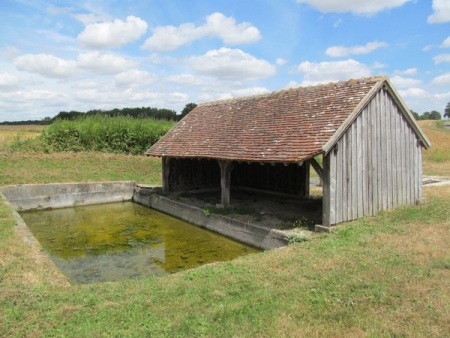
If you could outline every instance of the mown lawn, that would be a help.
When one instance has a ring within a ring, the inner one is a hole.
[[[417,207],[408,207],[340,225],[333,234],[319,235],[313,240],[270,251],[246,256],[230,262],[214,264],[160,278],[88,285],[70,285],[51,263],[38,254],[36,247],[23,241],[12,213],[5,201],[0,201],[0,336],[17,337],[219,337],[450,337],[450,186],[424,188],[426,201]],[[126,156],[105,160],[104,154],[74,154],[44,155],[4,154],[0,162],[0,184],[15,183],[132,179],[144,183],[158,183],[160,174],[159,162],[144,157]],[[53,172],[46,179],[45,171]]]

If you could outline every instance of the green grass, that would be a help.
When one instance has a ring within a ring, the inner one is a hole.
[[[69,285],[36,245],[29,244],[22,239],[24,228],[17,225],[11,211],[4,200],[0,200],[0,336],[11,337],[284,337],[450,337],[450,186],[425,188],[426,201],[415,207],[407,207],[339,225],[335,233],[319,235],[310,240],[279,249],[246,256],[230,262],[209,265],[165,277],[88,285]],[[160,161],[140,156],[106,155],[99,153],[26,154],[16,153],[2,153],[0,159],[0,184],[131,179],[144,183],[160,183]],[[435,140],[443,137],[437,130]],[[425,158],[427,169],[430,162]]]
[[[95,152],[88,152],[72,153],[65,153],[40,154],[36,153],[0,153],[0,184],[52,183],[59,182],[78,182],[120,180],[133,180],[139,183],[152,184],[160,184],[161,180],[161,159],[143,156],[137,156],[114,154],[106,154]]]
[[[427,189],[428,201],[420,206],[404,208],[339,226],[335,234],[319,236],[312,240],[276,250],[251,255],[229,262],[211,265],[162,278],[133,280],[116,283],[68,286],[63,278],[56,273],[50,264],[37,260],[32,251],[13,230],[16,222],[4,202],[0,202],[0,328],[0,335],[11,337],[42,336],[100,337],[104,336],[131,337],[153,336],[158,337],[224,337],[367,336],[444,337],[450,335],[450,296],[448,280],[450,273],[450,248],[448,241],[450,234],[450,187]]]

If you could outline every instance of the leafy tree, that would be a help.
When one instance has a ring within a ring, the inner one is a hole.
[[[183,109],[181,113],[178,117],[178,120],[180,120],[196,107],[197,107],[197,104],[193,103],[188,103]]]
[[[445,109],[444,117],[450,118],[450,102],[448,102]]]
[[[411,111],[412,115],[414,116],[415,120],[420,120],[420,115],[416,112],[412,110]]]
[[[432,111],[430,114],[429,119],[434,120],[440,120],[441,118],[441,114],[437,111]]]

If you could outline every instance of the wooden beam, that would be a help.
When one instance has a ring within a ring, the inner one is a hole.
[[[309,162],[312,166],[314,170],[315,170],[319,177],[320,181],[319,185],[322,185],[323,183],[323,170],[319,163],[318,163],[314,157],[307,161],[309,161]]]
[[[165,193],[170,191],[170,184],[169,180],[170,172],[170,162],[171,158],[169,157],[162,157],[162,189]]]
[[[230,161],[222,160],[218,160],[219,165],[221,170],[221,205],[226,206],[230,204],[230,197],[231,177],[231,172],[233,168],[232,162]]]

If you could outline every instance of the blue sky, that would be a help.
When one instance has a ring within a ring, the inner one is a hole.
[[[0,121],[13,121],[53,117],[61,111],[139,107],[153,107],[175,109],[178,113],[187,104],[265,93],[288,88],[376,75],[388,75],[409,108],[420,113],[437,109],[441,114],[450,100],[450,0],[214,0],[137,0],[64,1],[42,0],[2,0],[0,8]]]

